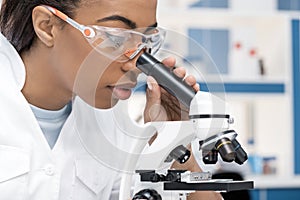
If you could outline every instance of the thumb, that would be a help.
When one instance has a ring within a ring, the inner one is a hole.
[[[146,122],[155,121],[160,118],[161,108],[161,94],[160,87],[154,78],[150,76],[148,76],[147,79],[147,88],[146,97],[147,101],[146,102],[146,106],[144,112],[144,121]]]
[[[161,94],[160,87],[157,82],[152,76],[148,76],[147,79],[147,90],[146,94],[147,98],[147,105],[148,103],[152,105],[155,104],[160,104],[161,98]]]

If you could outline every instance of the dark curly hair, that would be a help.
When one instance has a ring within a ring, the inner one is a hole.
[[[80,0],[4,0],[1,7],[0,20],[0,30],[3,35],[7,38],[16,49],[20,53],[30,49],[36,36],[33,26],[32,19],[32,12],[35,7],[41,5],[48,5],[56,8],[62,11],[68,15],[72,17],[74,13],[74,9],[78,7]]]

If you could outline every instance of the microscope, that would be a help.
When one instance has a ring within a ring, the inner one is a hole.
[[[154,141],[143,153],[137,160],[127,162],[136,162],[136,172],[140,178],[140,186],[135,187],[139,190],[132,199],[135,200],[141,199],[158,200],[162,199],[167,200],[185,200],[187,194],[196,191],[206,190],[217,191],[228,191],[252,189],[254,181],[213,180],[211,172],[192,172],[185,170],[174,170],[170,169],[164,170],[164,166],[168,163],[175,160],[180,163],[184,163],[190,158],[191,154],[187,147],[191,142],[196,140],[198,144],[198,148],[204,164],[215,164],[220,156],[224,162],[234,162],[240,165],[244,163],[247,159],[247,154],[237,140],[237,133],[229,127],[234,121],[228,113],[228,107],[225,101],[209,92],[195,91],[180,78],[173,74],[172,69],[165,66],[154,57],[145,51],[137,60],[137,67],[144,73],[155,78],[160,86],[176,97],[179,101],[189,109],[189,121],[184,121],[150,122],[150,126],[158,133],[157,137]],[[132,175],[124,175],[121,183],[120,200],[129,199],[130,183],[132,180]]]

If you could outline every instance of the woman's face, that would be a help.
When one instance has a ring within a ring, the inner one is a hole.
[[[80,31],[66,24],[63,28],[57,30],[56,42],[50,56],[51,64],[57,73],[58,78],[63,86],[67,91],[71,91],[82,98],[89,104],[98,108],[109,108],[116,104],[119,99],[123,100],[129,98],[131,94],[131,89],[135,87],[139,71],[135,68],[136,59],[130,60],[126,62],[119,62],[113,61],[93,50]],[[74,20],[83,25],[95,25],[111,27],[115,27],[129,29],[149,27],[156,24],[156,0],[97,0],[83,1],[75,11]]]

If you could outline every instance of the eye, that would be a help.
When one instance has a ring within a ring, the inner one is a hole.
[[[125,37],[119,34],[114,34],[106,32],[105,31],[106,36],[112,43],[113,47],[117,49],[118,48],[119,48],[123,45],[125,41]]]

